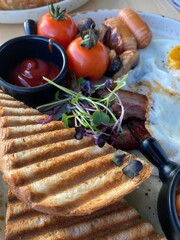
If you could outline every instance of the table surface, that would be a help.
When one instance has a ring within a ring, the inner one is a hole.
[[[153,13],[163,15],[177,20],[180,21],[180,12],[179,12],[169,4],[168,0],[89,0],[89,2],[77,9],[73,12],[92,11],[100,9],[121,9],[127,7],[133,8],[134,10],[141,11],[149,13]],[[24,24],[0,24],[0,44],[14,37],[19,36],[24,34],[23,25]]]

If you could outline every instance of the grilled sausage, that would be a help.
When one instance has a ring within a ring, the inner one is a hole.
[[[118,16],[128,27],[134,35],[137,41],[138,47],[139,48],[144,48],[150,44],[152,38],[152,34],[148,26],[138,14],[131,9],[127,8],[125,8],[119,12]]]

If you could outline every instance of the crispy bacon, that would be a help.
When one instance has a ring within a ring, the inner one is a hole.
[[[139,139],[145,139],[145,138],[150,136],[149,132],[146,130],[144,122],[146,121],[135,118],[130,118],[122,124],[122,127],[123,131],[121,136],[111,140],[113,142],[112,146],[118,149],[127,150],[139,149]]]
[[[119,96],[121,100],[125,110],[125,114],[123,119],[126,120],[126,119],[134,117],[140,119],[144,120],[146,119],[145,114],[146,116],[146,112],[148,101],[148,100],[146,96],[138,93],[132,92],[125,90],[120,90],[118,93]],[[119,115],[119,113],[117,112],[115,113]],[[115,106],[117,104],[114,104],[114,108]]]
[[[125,112],[123,120],[125,120],[129,118],[137,118],[143,120],[145,120],[146,119],[145,114],[146,116],[146,112],[148,101],[147,97],[144,95],[126,90],[120,90],[118,93],[125,110]],[[118,117],[121,115],[121,108],[117,102],[116,102],[112,105],[112,109],[115,115]],[[101,97],[105,97],[107,93],[108,92],[104,90],[100,90],[98,93]]]
[[[140,128],[145,129],[146,112],[148,101],[147,97],[144,95],[126,90],[119,90],[118,94],[121,100],[123,106],[125,110],[122,126],[123,131],[120,137],[114,138],[116,139],[111,139],[111,142],[114,147],[118,149],[127,150],[138,149],[138,142],[137,140],[132,133],[129,126],[132,124],[139,127]],[[119,102],[115,102],[112,106],[112,109],[115,115],[118,117],[121,115],[121,108],[118,103]],[[100,90],[98,93],[101,97],[105,97],[107,93],[108,92],[104,90]],[[143,133],[146,134],[146,132]]]
[[[119,136],[121,137],[117,137],[113,139],[111,139],[111,142],[112,146],[116,148],[117,149],[128,150],[137,149],[138,147],[138,143],[132,134],[127,125],[127,123],[123,123],[122,126],[123,131],[121,135]]]

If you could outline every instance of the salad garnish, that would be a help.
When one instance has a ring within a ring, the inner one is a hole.
[[[59,90],[55,96],[55,100],[53,102],[37,107],[38,110],[42,112],[50,115],[49,119],[53,118],[57,120],[59,119],[63,122],[66,127],[70,127],[74,126],[76,131],[74,138],[81,139],[85,136],[89,136],[94,138],[96,143],[99,147],[103,147],[106,142],[113,145],[114,140],[118,137],[122,137],[123,131],[121,126],[124,114],[124,108],[120,98],[118,95],[118,91],[124,86],[126,81],[127,75],[115,81],[116,86],[112,89],[112,84],[114,84],[111,79],[108,79],[104,82],[96,85],[91,83],[90,79],[86,78],[81,78],[77,80],[74,77],[72,83],[72,88],[70,89],[63,86],[59,85],[45,77],[43,77],[44,80],[53,85]],[[119,107],[121,111],[120,117],[117,118],[112,111],[111,107],[115,102]],[[104,89],[107,93],[105,97],[100,96],[99,91]],[[64,92],[64,97],[60,98],[59,91]],[[47,122],[47,119],[45,119],[40,122]]]

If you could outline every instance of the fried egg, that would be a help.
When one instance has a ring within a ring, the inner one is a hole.
[[[180,164],[180,67],[180,42],[175,40],[165,39],[154,39],[148,47],[139,51],[140,57],[140,62],[138,66],[130,72],[127,81],[125,88],[134,91],[147,95],[149,100],[149,106],[147,110],[147,117],[146,126],[151,134],[153,136],[158,140],[167,154],[169,159]]]

